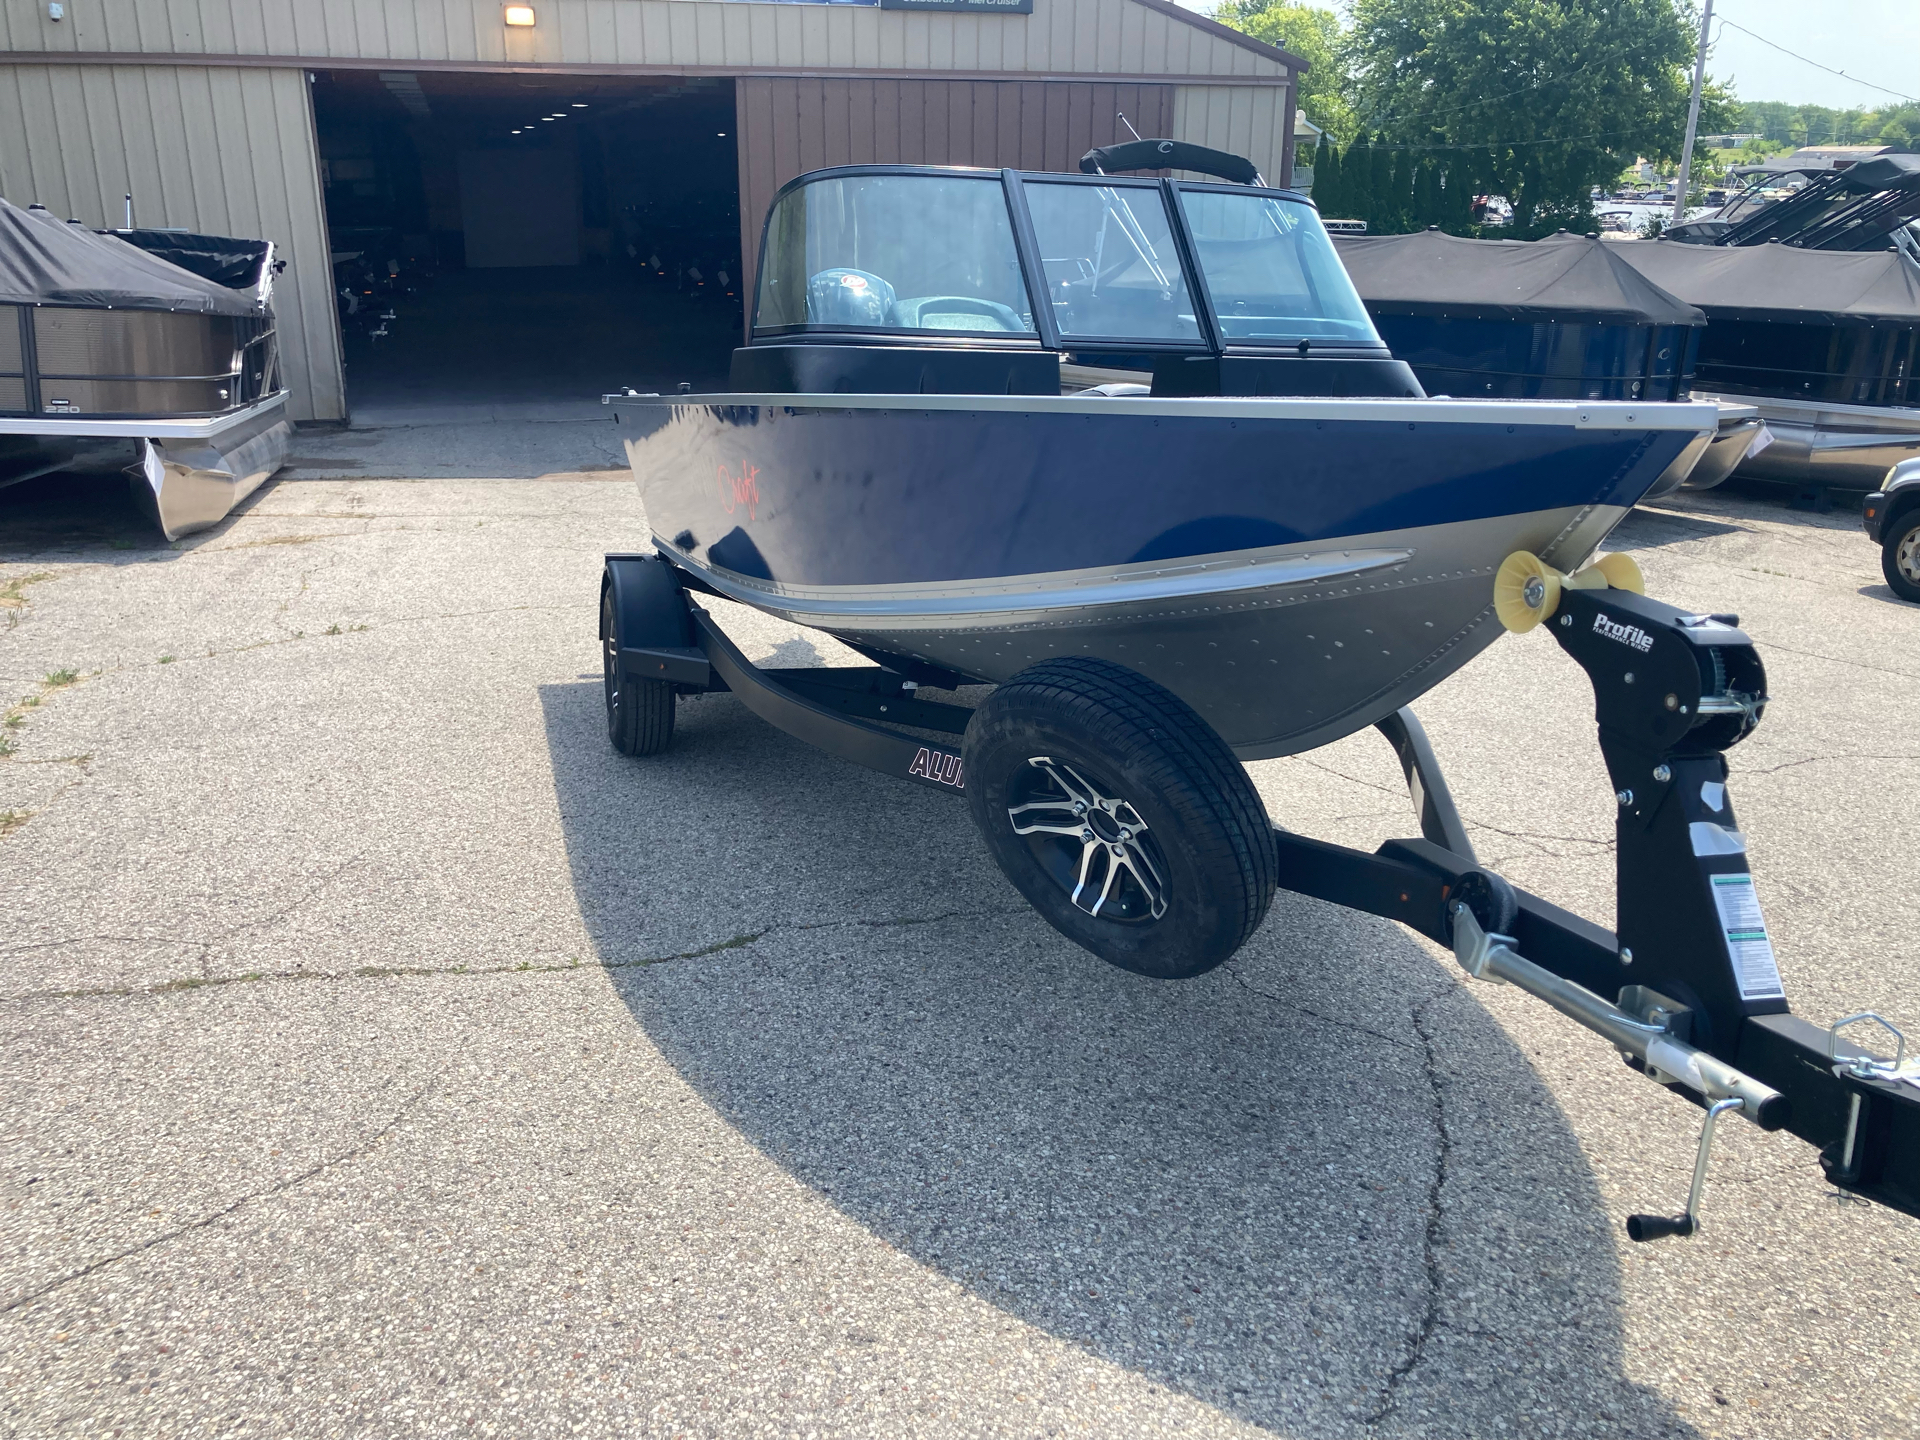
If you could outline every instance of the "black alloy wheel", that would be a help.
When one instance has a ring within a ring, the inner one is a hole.
[[[1884,533],[1882,564],[1886,581],[1895,594],[1908,601],[1920,603],[1920,506],[1909,510],[1891,522]]]
[[[603,661],[603,682],[609,739],[616,751],[629,756],[651,756],[665,751],[672,741],[677,697],[670,682],[638,678],[620,671],[612,587],[604,586],[600,614],[600,636]]]
[[[1276,887],[1277,858],[1270,821],[1249,776],[1223,740],[1188,705],[1154,682],[1106,661],[1074,658],[1041,662],[995,690],[977,710],[964,739],[966,790],[974,819],[1003,873],[1057,931],[1121,969],[1162,978],[1182,978],[1206,972],[1228,959],[1259,927]]]

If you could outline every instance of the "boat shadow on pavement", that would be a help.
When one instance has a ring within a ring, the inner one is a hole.
[[[995,870],[959,801],[834,761],[760,722],[728,695],[683,701],[673,750],[652,760],[624,760],[606,744],[599,683],[542,686],[541,699],[574,889],[609,981],[653,1043],[742,1137],[879,1239],[1013,1318],[1244,1423],[1290,1435],[1533,1433],[1691,1437],[1666,1402],[1623,1375],[1620,1272],[1611,1226],[1576,1140],[1525,1057],[1435,954],[1394,926],[1283,893],[1257,937],[1225,968],[1187,983],[1150,981],[1109,968],[1048,930]]]

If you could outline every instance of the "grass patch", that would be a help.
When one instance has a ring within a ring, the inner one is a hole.
[[[170,654],[159,657],[157,664],[165,665],[175,663],[176,657]]]
[[[25,607],[28,603],[24,595],[25,587],[54,578],[51,572],[35,572],[16,576],[0,585],[0,608],[16,609]]]
[[[44,690],[56,690],[76,684],[80,678],[79,672],[65,668],[48,673],[43,682]]]
[[[25,825],[30,818],[33,812],[8,809],[0,812],[0,839]]]

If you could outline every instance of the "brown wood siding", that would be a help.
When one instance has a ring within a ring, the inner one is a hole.
[[[752,297],[763,224],[772,198],[781,186],[804,172],[833,165],[880,163],[963,165],[1077,172],[1079,157],[1092,148],[1132,137],[1118,119],[1122,112],[1143,137],[1170,134],[1175,118],[1175,86],[1158,84],[1040,81],[953,81],[838,78],[804,79],[748,77],[735,82],[745,294]]]

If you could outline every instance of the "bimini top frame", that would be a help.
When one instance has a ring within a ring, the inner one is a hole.
[[[763,228],[752,332],[754,343],[802,340],[1196,356],[1297,354],[1363,359],[1389,358],[1309,199],[1295,192],[1254,186],[1132,177],[893,165],[835,167],[797,177],[777,193]]]

